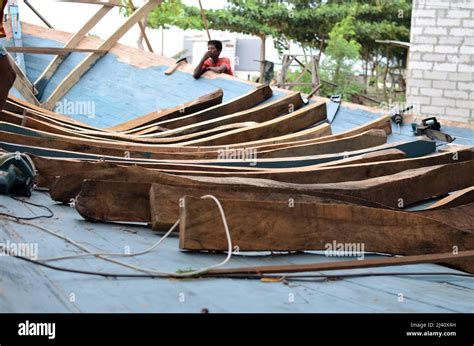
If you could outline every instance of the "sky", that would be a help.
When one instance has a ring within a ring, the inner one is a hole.
[[[29,1],[51,24],[56,29],[69,32],[75,32],[101,7],[93,4],[79,4],[46,0],[36,1]],[[96,27],[91,30],[90,34],[99,36],[104,39],[111,35],[126,19],[119,12],[119,8],[113,8],[102,20]],[[165,38],[165,55],[174,55],[182,49],[184,32],[179,29],[173,28],[166,31]],[[25,5],[23,0],[19,0],[20,14],[20,19],[26,22],[44,26],[41,20]],[[161,53],[161,31],[154,29],[147,29],[147,33],[155,51]],[[119,42],[136,47],[136,42],[139,35],[139,29],[136,24]],[[225,6],[226,0],[202,0],[203,7],[211,9],[221,8]],[[198,0],[183,0],[184,4],[198,6]],[[134,0],[135,7],[140,4],[141,0]],[[199,31],[189,31],[185,34],[197,33],[199,35]]]
[[[69,32],[75,32],[80,29],[83,25],[101,7],[93,4],[79,4],[64,2],[59,2],[52,0],[33,0],[29,2],[50,22],[50,24],[56,29]],[[172,56],[183,50],[183,41],[184,35],[202,34],[202,31],[189,30],[185,32],[176,28],[165,30],[164,39],[164,55],[168,56]],[[119,8],[113,8],[90,33],[104,39],[110,36],[126,19],[119,12]],[[23,0],[19,0],[20,14],[20,20],[42,26],[45,26],[41,20],[25,5]],[[161,30],[147,28],[147,35],[155,52],[161,54],[162,44],[162,39]],[[137,47],[137,40],[139,36],[139,29],[136,24],[132,29],[119,40],[119,42],[130,46]],[[202,0],[203,7],[207,9],[215,9],[224,7],[227,1],[225,0]],[[267,59],[276,62],[279,60],[278,55],[272,44],[271,40],[267,40]],[[182,0],[186,5],[190,5],[198,6],[198,0]],[[222,37],[222,32],[218,35],[211,29],[211,36],[215,37],[217,36]],[[144,1],[135,0],[133,5],[137,6]]]

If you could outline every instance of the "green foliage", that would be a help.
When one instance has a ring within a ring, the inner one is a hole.
[[[329,38],[326,50],[326,57],[323,62],[322,66],[330,81],[338,85],[336,88],[336,93],[342,93],[346,99],[350,99],[354,93],[359,93],[364,87],[355,80],[352,65],[359,59],[361,46],[357,41],[349,37],[354,37],[355,29],[354,17],[348,16],[334,26],[329,33]]]
[[[182,29],[202,29],[203,27],[200,15],[194,16],[189,16],[186,10],[187,6],[184,5],[181,0],[167,0],[157,5],[155,9],[148,14],[148,20],[147,25],[152,28],[166,28],[169,26],[176,26]],[[128,0],[122,0],[122,3],[128,7],[126,7],[121,9],[122,14],[126,16],[130,16],[132,12]]]
[[[354,19],[352,16],[348,16],[334,26],[332,30],[329,33],[329,38],[326,50],[326,55],[330,58],[334,65],[335,69],[334,79],[340,79],[339,69],[345,67],[350,68],[350,64],[359,58],[361,46],[357,41],[348,37],[353,37],[355,33],[354,27]]]
[[[349,95],[361,89],[360,83],[356,82],[350,64],[356,60],[364,60],[370,71],[380,66],[405,64],[407,51],[398,47],[391,50],[387,59],[387,46],[375,41],[380,40],[393,40],[409,42],[410,33],[412,0],[228,0],[225,8],[216,10],[204,10],[210,29],[236,32],[261,37],[272,36],[280,55],[288,48],[290,40],[306,48],[316,49],[328,57],[321,67],[322,75],[327,74],[327,79],[342,86],[336,90],[325,85],[322,91],[341,91]],[[150,13],[148,19],[148,27],[159,28],[169,26],[176,26],[182,29],[204,29],[199,8],[195,6],[186,6],[179,0],[165,0]],[[129,8],[121,12],[129,16],[131,12]],[[128,0],[121,0],[127,4]],[[310,76],[303,77],[302,81]]]

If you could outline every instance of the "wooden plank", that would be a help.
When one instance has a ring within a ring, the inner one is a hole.
[[[405,152],[407,158],[411,158],[423,156],[434,153],[436,149],[435,142],[421,139],[409,142],[395,142],[374,147],[348,152],[342,152],[328,154],[275,158],[258,158],[258,151],[241,151],[236,153],[223,147],[217,160],[213,159],[203,159],[179,160],[184,163],[209,164],[214,165],[240,167],[246,167],[248,166],[263,169],[281,169],[295,167],[302,167],[331,162],[380,150],[397,149]]]
[[[17,64],[16,59],[12,58],[10,54],[7,54],[8,58],[13,69],[15,71],[16,77],[14,84],[14,86],[17,90],[27,101],[36,105],[40,105],[35,95],[36,94],[36,90],[29,80],[25,74]]]
[[[417,211],[415,213],[438,221],[445,224],[448,224],[454,227],[465,230],[474,231],[474,203],[469,203],[465,204],[462,204],[448,208],[442,209],[441,208],[435,209],[428,209]]]
[[[457,246],[459,251],[474,249],[474,235],[472,231],[461,230],[428,218],[412,213],[390,210],[364,207],[356,205],[317,203],[296,203],[290,208],[288,202],[274,202],[227,200],[221,201],[230,231],[233,245],[238,247],[240,251],[276,251],[319,250],[326,249],[333,244],[347,244],[357,246],[364,246],[363,251],[409,255],[429,254],[453,251],[453,246]],[[182,204],[180,220],[180,248],[188,250],[202,250],[223,251],[227,250],[227,244],[220,214],[214,200],[185,196]],[[474,273],[474,261],[457,261],[452,264],[463,270]]]
[[[259,170],[247,168],[241,168],[237,169],[230,167],[231,168],[194,165],[170,165],[158,163],[130,161],[126,162],[100,161],[81,161],[77,159],[63,159],[56,157],[43,157],[30,154],[39,173],[37,180],[38,186],[43,188],[52,189],[53,183],[57,182],[56,191],[51,191],[55,196],[54,200],[66,201],[79,193],[80,182],[87,177],[80,175],[84,172],[116,167],[119,164],[125,166],[135,165],[146,168],[158,170],[165,173],[184,175],[238,176],[244,176],[248,173],[251,178],[251,172],[259,173]],[[389,153],[381,155],[380,160],[387,160],[392,158],[396,159],[400,157],[401,152],[394,150],[395,154]],[[308,171],[306,175],[310,175],[315,172]],[[60,190],[59,185],[63,189],[65,185],[67,190]],[[365,162],[368,160],[360,159],[356,162],[362,161]],[[60,193],[67,197],[60,197]],[[62,172],[59,178],[58,172]],[[372,161],[377,158],[371,158]],[[28,148],[24,149],[28,152]],[[75,176],[67,176],[73,174]],[[265,179],[265,176],[260,177]]]
[[[385,144],[387,141],[387,136],[384,130],[375,129],[350,137],[312,144],[301,145],[297,146],[292,146],[285,148],[262,151],[258,151],[258,158],[273,158],[290,157],[327,154],[331,153],[355,151]]]
[[[112,8],[110,5],[104,5],[96,12],[94,16],[89,19],[67,42],[64,47],[65,49],[72,48],[76,48],[79,43],[85,36]],[[34,84],[40,92],[40,98],[46,86],[58,68],[67,56],[56,56],[48,65],[46,68],[37,79]]]
[[[270,138],[301,130],[322,121],[326,119],[326,107],[325,103],[321,102],[312,104],[288,114],[259,124],[247,129],[240,129],[212,136],[202,139],[193,140],[186,142],[181,142],[180,145],[205,145],[209,146],[233,144],[253,141],[264,138]]]
[[[71,125],[75,126],[79,128],[84,128],[92,130],[105,131],[93,126],[74,120],[74,119],[64,115],[50,111],[28,102],[17,98],[12,95],[9,95],[5,108],[6,110],[20,114],[24,114],[25,111],[31,111],[29,115],[33,117],[37,114],[38,115],[57,121],[64,124]]]
[[[147,114],[143,116],[133,119],[110,128],[108,129],[111,131],[128,131],[125,133],[132,133],[136,131],[138,127],[145,126],[157,121],[167,120],[201,111],[208,108],[221,104],[223,97],[223,89],[219,89],[211,93],[198,97],[198,98],[172,108],[169,108]]]
[[[287,146],[296,146],[301,145],[312,144],[332,140],[344,138],[356,135],[367,131],[371,129],[383,129],[386,133],[388,135],[392,133],[391,128],[391,123],[390,116],[385,115],[374,120],[346,131],[340,133],[323,136],[296,141],[287,142],[283,144],[277,143],[269,143],[255,142],[251,144],[258,144],[260,150],[269,150],[276,149]]]
[[[124,161],[120,162],[114,161],[100,162],[94,161],[81,161],[77,159],[35,156],[30,154],[34,162],[39,173],[37,183],[39,187],[44,188],[51,189],[54,182],[65,181],[72,178],[69,182],[60,184],[67,187],[66,194],[70,197],[78,194],[80,185],[76,182],[85,178],[79,175],[84,172],[116,167],[117,165],[128,166],[134,165],[146,168],[157,170],[164,173],[196,176],[209,175],[217,177],[220,176],[244,176],[245,174],[253,172],[258,173],[259,170],[247,168],[241,168],[237,169],[230,167],[231,168],[196,165],[163,164],[146,161]],[[393,155],[394,159],[399,158],[399,153],[395,154],[383,154],[381,160],[388,160]],[[70,174],[76,174],[73,178],[67,176]],[[62,175],[58,178],[58,172]],[[308,172],[309,175],[314,172]],[[57,200],[64,201],[59,198]]]
[[[183,188],[187,187],[189,192],[202,194],[215,193],[231,196],[243,194],[243,196],[261,196],[262,199],[267,200],[269,195],[287,194],[285,200],[288,204],[288,198],[295,198],[299,200],[311,198],[305,196],[290,189],[283,189],[271,191],[265,187],[245,186],[234,187],[209,184],[194,185],[192,181],[175,176],[144,170],[136,167],[128,168],[105,169],[93,172],[86,172],[77,180],[78,175],[69,175],[67,179],[59,178],[51,188],[50,193],[55,200],[67,202],[76,195],[75,206],[81,216],[88,220],[101,221],[118,221],[150,223],[150,191],[152,184],[168,185],[168,192],[164,192],[163,198],[167,200],[167,210],[162,209],[162,213],[167,213],[167,221],[174,219],[172,223],[176,221],[179,213],[178,206],[179,198],[183,196]],[[371,207],[379,206],[373,203],[349,196],[326,193],[319,191],[308,191],[307,195],[328,199],[336,199],[335,203],[356,203]],[[138,176],[131,171],[141,172],[141,179],[137,181]]]
[[[183,116],[178,118],[160,121],[137,129],[141,131],[140,134],[152,133],[156,130],[155,126],[158,126],[169,129],[173,129],[208,120],[218,117],[231,114],[249,109],[255,106],[271,97],[273,93],[269,85],[262,85],[238,97],[221,104],[196,113]]]
[[[22,145],[31,145],[39,147],[93,154],[129,158],[163,160],[163,162],[180,162],[186,164],[195,164],[219,166],[251,167],[258,168],[279,168],[300,167],[337,160],[346,157],[360,155],[368,152],[394,148],[409,152],[411,157],[414,154],[424,155],[433,151],[434,147],[431,142],[420,141],[405,143],[395,143],[344,153],[284,158],[260,159],[252,153],[243,152],[239,159],[228,159],[229,152],[223,151],[217,154],[211,159],[202,159],[199,154],[167,152],[163,150],[161,146],[157,147],[140,143],[108,142],[85,138],[71,137],[37,130],[33,130],[9,123],[0,122],[0,132],[4,141]]]
[[[121,0],[54,0],[57,2],[62,2],[77,3],[94,4],[101,5],[109,7],[124,7],[126,6],[122,4]]]
[[[60,84],[55,89],[46,101],[41,105],[45,108],[50,109],[54,108],[56,102],[60,100],[79,80],[104,54],[96,54],[92,53],[70,72]],[[132,14],[120,28],[98,47],[99,50],[104,50],[109,51],[125,33],[143,17],[143,15],[147,13],[163,0],[150,0]]]
[[[435,196],[441,196],[453,191],[462,189],[474,185],[474,175],[471,174],[474,168],[474,161],[469,161],[412,169],[389,175],[357,181],[345,181],[336,183],[306,184],[298,184],[286,183],[263,179],[241,178],[219,178],[200,176],[186,177],[197,182],[236,185],[266,186],[270,188],[292,188],[303,193],[317,190],[335,194],[349,195],[390,207],[395,208],[404,208],[409,205]]]
[[[1,115],[2,121],[21,126],[33,130],[32,134],[36,135],[36,131],[41,131],[42,135],[46,132],[52,135],[61,135],[63,140],[68,141],[74,141],[74,139],[78,139],[95,141],[96,144],[107,147],[107,143],[115,143],[115,147],[128,144],[132,145],[135,143],[139,145],[151,145],[151,147],[146,146],[141,149],[155,151],[156,147],[154,144],[159,144],[178,143],[184,140],[188,140],[196,138],[201,138],[218,133],[222,133],[234,129],[247,128],[255,124],[252,122],[231,124],[220,127],[176,137],[156,138],[137,138],[133,136],[108,133],[97,131],[79,130],[76,126],[61,123],[38,114],[34,114],[34,118],[40,118],[43,120],[39,120],[29,117],[31,111],[25,111],[23,115],[13,114],[4,110]],[[213,158],[217,157],[217,152],[209,153],[209,157]],[[17,119],[21,119],[20,123]]]
[[[319,142],[343,138],[359,134],[371,129],[384,129],[387,134],[391,134],[391,121],[389,115],[385,115],[370,122],[344,132],[336,134],[329,134],[322,136],[310,136],[310,138],[299,140],[296,137],[300,135],[298,133],[286,135],[276,138],[261,139],[244,143],[227,144],[226,147],[233,148],[241,148],[242,146],[256,148],[260,150],[269,150],[289,146],[309,144]],[[206,150],[218,149],[222,148],[221,144],[217,146],[207,145]],[[330,124],[318,125],[323,128],[330,129]],[[303,135],[306,131],[310,132],[315,128],[309,129],[299,132]],[[201,150],[203,149],[201,145]]]
[[[425,209],[423,210],[436,210],[450,208],[470,203],[474,203],[474,186],[472,186],[461,190],[456,191],[450,195],[442,199]]]
[[[287,199],[295,198],[303,194],[340,200],[353,203],[362,204],[384,208],[400,208],[410,204],[433,196],[440,195],[464,185],[472,183],[473,178],[466,173],[474,167],[474,160],[463,163],[423,168],[375,178],[354,182],[346,182],[330,184],[290,184],[267,180],[195,177],[185,177],[171,176],[151,170],[145,170],[139,167],[114,169],[91,172],[85,172],[58,179],[57,184],[51,188],[50,193],[54,199],[67,200],[78,194],[81,182],[88,179],[101,180],[93,183],[95,187],[79,193],[84,199],[80,202],[82,215],[90,219],[102,218],[110,222],[110,217],[103,211],[108,206],[100,207],[107,198],[107,204],[115,204],[116,192],[121,191],[120,198],[129,200],[141,208],[146,208],[147,193],[146,188],[141,189],[140,198],[133,183],[158,183],[191,188],[195,190],[211,189],[212,185],[216,190],[234,189],[227,193],[227,199],[243,189],[254,191],[264,191],[268,193],[287,193]],[[116,214],[123,221],[136,221],[136,216],[127,208],[119,209],[115,207]],[[433,176],[439,176],[446,180],[436,186],[425,186]],[[166,198],[177,203],[182,194],[177,190],[173,198],[168,194]],[[455,179],[445,179],[445,176],[453,175],[453,172],[458,172],[461,178]],[[93,203],[94,198],[100,195],[101,203]],[[127,188],[131,194],[127,195]]]
[[[151,223],[152,229],[156,231],[162,231],[167,230],[179,219],[180,199],[186,195],[191,196],[200,197],[204,195],[211,194],[217,198],[229,198],[229,196],[238,196],[238,199],[253,201],[257,200],[264,201],[279,201],[288,202],[295,199],[299,202],[310,203],[322,202],[342,203],[346,202],[321,197],[301,194],[295,195],[291,195],[279,192],[267,192],[265,188],[254,189],[229,186],[209,186],[189,187],[165,185],[154,183],[151,187],[149,194]],[[103,188],[107,186],[106,184],[97,184],[98,188]],[[120,188],[124,185],[114,184]],[[142,209],[147,207],[140,203]],[[106,192],[106,190],[100,190]]]
[[[146,27],[145,25],[146,25],[147,18],[145,15],[145,17],[142,24],[142,21],[138,21],[138,25],[140,29],[142,35],[146,43],[147,47],[150,52],[154,53],[151,44],[145,31]],[[134,12],[136,9],[136,8],[133,3],[132,0],[128,0],[128,4]]]
[[[73,52],[86,53],[96,53],[103,54],[108,52],[104,50],[100,50],[89,48],[68,48],[46,47],[6,47],[7,51],[17,53],[35,54],[56,55],[65,56]]]
[[[233,123],[253,121],[254,122],[263,122],[268,121],[277,117],[299,109],[304,105],[300,93],[295,92],[275,100],[275,101],[263,104],[244,111],[238,112],[231,114],[217,117],[185,126],[170,130],[168,130],[155,134],[142,136],[145,137],[151,136],[154,138],[174,136],[188,134],[206,130]],[[198,121],[198,117],[196,117],[196,121]]]
[[[450,261],[469,260],[474,260],[474,250],[460,251],[456,255],[451,252],[435,254],[417,255],[399,257],[395,257],[358,260],[348,260],[332,262],[323,262],[303,264],[276,265],[228,268],[213,269],[203,275],[206,276],[225,275],[234,274],[243,274],[248,275],[255,274],[259,275],[266,274],[289,273],[314,272],[338,270],[372,268],[378,267],[395,266],[434,263],[449,263]]]
[[[399,150],[390,149],[386,151],[380,151],[352,157],[348,159],[335,161],[321,164],[295,168],[265,170],[258,172],[233,172],[232,177],[269,179],[284,182],[306,184],[351,181],[355,181],[393,174],[406,170],[437,165],[474,160],[474,149],[471,148],[452,153],[437,153],[432,155],[409,159],[404,159],[404,152],[401,156]],[[218,176],[225,177],[231,176],[224,173],[219,173]],[[395,159],[387,160],[394,157]],[[456,156],[456,160],[452,159]]]

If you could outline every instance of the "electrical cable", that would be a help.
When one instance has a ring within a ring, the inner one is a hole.
[[[215,275],[202,273],[200,276],[196,276],[196,278],[210,278],[221,279],[225,278],[230,279],[257,279],[259,280],[267,278],[280,279],[283,281],[310,281],[304,279],[332,279],[358,277],[385,276],[454,276],[474,278],[474,275],[466,273],[440,272],[409,272],[375,273],[367,272],[369,273],[347,274],[332,274],[284,275],[238,274],[223,274]],[[128,274],[88,271],[75,269],[56,266],[45,263],[21,256],[9,254],[12,257],[37,265],[54,270],[65,272],[88,275],[97,276],[119,278],[176,278],[175,274]]]
[[[93,256],[138,271],[143,272],[147,274],[172,277],[188,277],[195,276],[224,265],[231,259],[232,253],[232,242],[224,211],[221,204],[217,198],[211,195],[206,195],[201,197],[202,199],[209,198],[214,200],[218,207],[223,223],[228,244],[228,253],[226,259],[220,263],[201,269],[184,273],[167,273],[140,267],[127,263],[106,257],[104,256],[115,256],[119,255],[128,257],[128,254],[110,254],[94,253],[88,249],[69,238],[56,232],[50,230],[45,227],[20,220],[8,215],[8,216],[14,220],[10,220],[18,223],[28,225],[37,228],[66,241],[86,252],[88,256]],[[147,253],[156,248],[160,245],[162,241],[168,237],[177,225],[179,221],[179,219],[166,234],[155,244],[151,247],[138,253],[132,254],[136,256],[142,254]],[[82,257],[86,254],[80,254],[82,255],[62,256],[67,258]],[[57,259],[65,259],[63,258],[48,258],[49,261]]]
[[[10,195],[11,198],[17,201],[19,201],[25,204],[31,205],[37,207],[45,209],[49,212],[49,215],[42,215],[31,217],[25,217],[13,215],[5,213],[0,213],[1,217],[2,216],[13,218],[19,220],[34,220],[42,218],[50,218],[54,217],[54,215],[53,211],[49,208],[47,206],[34,203],[18,198],[12,195]]]

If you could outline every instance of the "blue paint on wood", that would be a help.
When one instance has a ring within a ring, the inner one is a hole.
[[[206,78],[195,80],[190,74],[177,71],[171,76],[163,75],[168,66],[158,66],[147,68],[138,68],[119,61],[114,54],[109,53],[99,60],[64,97],[59,103],[56,109],[75,119],[97,127],[109,127],[164,108],[174,107],[220,88],[224,91],[224,102],[238,97],[254,88],[254,86],[240,81],[221,78],[210,79]],[[82,53],[72,53],[64,60],[44,90],[41,101],[45,101],[59,84],[88,54]],[[31,80],[35,80],[46,67],[52,56],[42,56],[25,54],[28,75]],[[26,46],[40,46],[61,47],[62,43],[42,39],[26,34],[24,40]],[[275,92],[272,100],[283,95],[279,92]]]
[[[280,168],[301,167],[330,162],[366,153],[389,149],[397,149],[406,153],[406,158],[414,158],[424,156],[436,152],[436,143],[431,141],[421,140],[414,140],[408,142],[396,144],[389,147],[386,146],[374,147],[367,149],[342,153],[289,158],[273,159],[258,159],[258,152],[256,158],[248,158],[244,161],[240,160],[230,161],[225,161],[205,163],[199,162],[199,164],[205,164],[223,166],[242,167],[246,166],[258,168]]]

